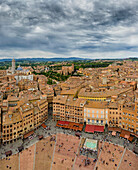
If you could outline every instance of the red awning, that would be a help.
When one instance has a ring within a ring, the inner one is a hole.
[[[70,123],[67,121],[58,121],[58,124],[61,125],[68,125]]]
[[[104,126],[92,125],[86,125],[85,132],[93,132],[91,133],[98,132],[104,132]]]
[[[127,139],[131,142],[133,142],[131,141],[135,138],[131,136]]]
[[[93,125],[95,126],[94,131],[99,132],[104,132],[104,126]]]
[[[112,131],[121,132],[121,128],[117,127],[108,127],[108,131]]]
[[[43,123],[41,126],[45,129],[47,126]]]
[[[89,132],[94,133],[94,126],[92,125],[86,125],[85,132]]]
[[[125,136],[126,135],[121,133],[120,136],[121,137],[123,137],[124,139]]]
[[[24,135],[24,139],[28,138],[30,136],[34,133],[34,131],[30,131],[30,132]]]

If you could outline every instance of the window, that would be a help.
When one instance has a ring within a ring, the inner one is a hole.
[[[88,113],[90,113],[90,110],[88,110]]]
[[[101,111],[101,114],[103,114],[103,111]]]
[[[99,112],[97,109],[97,114]]]
[[[101,115],[101,118],[103,118],[103,115]]]
[[[99,123],[99,120],[96,120],[97,123]]]
[[[92,114],[92,118],[94,118],[94,114]]]
[[[98,114],[97,117],[98,119]]]
[[[90,114],[88,114],[88,117],[90,117]]]
[[[92,120],[92,124],[93,123],[96,121]]]
[[[103,124],[103,120],[101,120],[101,124]]]
[[[88,122],[90,122],[90,119],[88,119]]]
[[[106,111],[106,115],[108,113],[107,109]]]
[[[92,113],[94,113],[94,110],[92,110]]]

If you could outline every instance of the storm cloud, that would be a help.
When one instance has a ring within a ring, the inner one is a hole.
[[[27,0],[1,0],[0,3],[0,58],[5,58],[15,56],[15,58],[26,57],[71,57],[102,58],[110,58],[114,57],[119,58],[124,57],[137,56],[138,50],[138,5],[137,0],[132,0],[128,2],[127,0],[103,0],[105,1],[97,0]]]

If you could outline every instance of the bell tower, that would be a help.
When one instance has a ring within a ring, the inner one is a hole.
[[[12,74],[16,73],[15,72],[15,59],[13,57],[12,64]]]

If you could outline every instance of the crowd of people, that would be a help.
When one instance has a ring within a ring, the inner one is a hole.
[[[79,153],[81,156],[81,154],[88,157],[97,158],[97,151],[95,150],[90,149],[82,147],[79,149]]]
[[[75,143],[73,143],[73,146],[72,146],[66,150],[65,148],[67,143],[70,143],[69,138],[66,139],[65,143],[63,142],[57,143],[58,147],[57,152],[62,154],[63,150],[66,152],[66,155],[69,155],[70,151],[72,154],[72,151],[77,158],[80,155],[82,155],[86,157],[87,158],[82,159],[82,162],[84,166],[88,166],[94,162],[97,162],[97,164],[96,168],[98,169],[99,165],[110,166],[110,164],[114,165],[114,167],[118,167],[119,163],[118,159],[116,159],[117,155],[120,159],[123,153],[124,149],[128,148],[129,149],[134,150],[132,149],[136,146],[136,142],[137,138],[134,142],[130,143],[127,139],[121,138],[120,137],[118,133],[114,137],[110,132],[108,133],[102,133],[86,134],[86,136],[90,135],[92,139],[95,139],[103,142],[104,144],[102,148],[102,145],[99,149],[99,151],[95,151],[90,149],[85,149],[87,148],[80,147],[78,151],[74,151],[74,147]],[[51,126],[49,129],[51,130],[42,129],[41,127],[41,134],[45,135],[43,136],[45,137],[50,136],[50,141],[55,141],[56,143],[56,137],[51,135],[60,133],[56,126]],[[67,136],[71,134],[71,135],[75,135],[76,134],[72,131],[70,131],[63,129],[61,129],[62,133]],[[31,142],[30,140],[27,140],[23,142],[23,144],[25,147],[25,148],[30,146]],[[6,147],[3,143],[1,155],[4,155],[6,151]],[[41,152],[43,152],[45,151],[46,143],[44,143],[44,145],[42,149],[41,148]],[[12,169],[12,167],[8,164],[6,165],[7,169]],[[66,158],[61,160],[61,164],[64,164]],[[14,147],[14,144],[11,144],[10,147],[11,151]],[[132,160],[130,163],[129,161],[129,166],[131,166],[133,165]],[[37,132],[35,138],[37,138],[39,134],[39,132]],[[15,150],[17,154],[19,151],[17,148]],[[76,161],[74,159],[76,158],[72,158],[72,162]],[[48,155],[49,159],[51,159],[51,155]],[[126,160],[125,158],[124,162],[128,162],[127,158]],[[110,146],[114,146],[112,150],[110,147]],[[7,161],[11,158],[5,158]],[[53,161],[53,164],[56,164],[56,161]],[[81,140],[80,136],[79,138],[78,136],[78,140]],[[103,154],[107,156],[107,158],[104,157]],[[95,158],[92,160],[88,159],[90,158]],[[79,166],[81,167],[82,165],[80,162]],[[120,150],[120,145],[122,146]],[[52,147],[52,144],[49,146]],[[85,135],[84,133],[82,136]],[[38,154],[38,152],[35,153]]]

